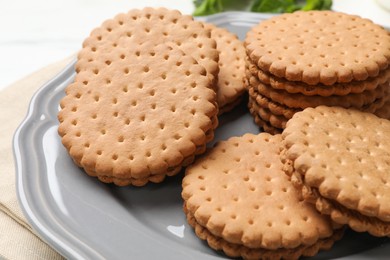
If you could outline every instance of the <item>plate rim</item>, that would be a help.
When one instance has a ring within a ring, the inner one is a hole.
[[[76,61],[76,58],[71,60],[68,64],[45,83],[35,92],[30,101],[28,107],[27,114],[17,128],[13,136],[12,143],[16,177],[16,187],[17,197],[21,209],[28,222],[44,241],[54,248],[59,253],[63,256],[68,255],[67,252],[71,252],[74,250],[65,243],[62,242],[60,237],[47,230],[45,226],[34,213],[28,201],[26,192],[23,188],[24,186],[23,165],[22,154],[20,142],[22,131],[29,122],[34,116],[37,100],[49,87],[57,85],[56,82],[61,82],[63,77],[73,72]],[[70,255],[76,257],[81,257],[75,252]]]

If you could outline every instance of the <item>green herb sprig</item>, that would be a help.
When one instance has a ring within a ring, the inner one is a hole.
[[[225,11],[234,10],[242,10],[255,12],[274,13],[280,13],[293,12],[299,10],[307,11],[314,10],[329,10],[332,5],[332,0],[195,0],[194,3],[196,8],[193,14],[195,16],[201,16],[213,14]]]

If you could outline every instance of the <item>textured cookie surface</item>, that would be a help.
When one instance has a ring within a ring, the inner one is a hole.
[[[216,41],[219,54],[219,70],[217,88],[217,102],[222,112],[224,107],[235,103],[235,101],[239,99],[244,92],[246,83],[245,62],[246,53],[242,42],[237,37],[237,36],[225,29],[217,27],[211,24],[205,23],[205,28],[211,30],[211,36]]]
[[[330,215],[337,222],[344,224],[348,223],[354,229],[360,231],[368,231],[375,235],[390,235],[390,177],[389,173],[390,169],[390,122],[367,113],[335,107],[322,107],[310,108],[296,114],[289,121],[283,133],[286,159],[290,160],[294,170],[306,186],[317,191],[319,196],[330,202],[327,211],[322,200],[317,201],[317,208]],[[340,212],[349,212],[344,215]]]
[[[216,49],[216,42],[211,37],[210,30],[204,29],[203,23],[193,20],[192,16],[182,15],[178,10],[170,10],[163,8],[156,9],[147,7],[141,10],[135,9],[131,10],[127,13],[118,14],[114,19],[107,20],[99,27],[92,31],[90,36],[83,43],[83,49],[79,54],[79,60],[76,66],[76,70],[82,70],[89,63],[91,59],[96,61],[96,54],[106,52],[107,60],[113,51],[125,59],[127,53],[141,49],[143,44],[152,44],[156,45],[168,42],[176,44],[184,53],[191,56],[200,64],[204,66],[210,78],[216,81],[218,72],[218,52]],[[101,62],[106,62],[102,58]]]
[[[214,235],[208,230],[196,222],[196,220],[192,214],[188,210],[185,203],[183,209],[186,215],[188,223],[194,228],[197,236],[202,239],[207,241],[210,247],[216,250],[223,250],[225,254],[231,257],[241,257],[244,259],[252,260],[263,259],[289,259],[293,260],[298,259],[302,256],[314,256],[321,250],[330,250],[335,241],[339,240],[343,236],[344,230],[342,229],[335,230],[332,236],[324,239],[321,239],[314,244],[310,246],[301,245],[293,249],[280,248],[276,250],[270,250],[261,248],[251,249],[253,248],[248,248],[242,245],[234,244],[228,242]]]
[[[301,200],[298,193],[282,170],[283,165],[279,159],[280,135],[272,136],[265,133],[257,135],[247,134],[242,137],[235,137],[220,143],[187,169],[183,184],[182,196],[187,210],[195,219],[198,224],[210,231],[213,235],[233,244],[242,245],[250,249],[264,249],[275,250],[280,248],[293,249],[302,245],[307,246],[314,245],[318,240],[332,236],[333,230],[329,219],[317,213],[314,207]]]
[[[390,35],[386,30],[366,19],[341,13],[328,11],[312,11],[308,12],[297,12],[274,17],[261,23],[253,28],[247,35],[245,42],[248,56],[262,70],[291,81],[300,81],[310,84],[322,83],[330,86],[336,82],[349,82],[353,80],[364,80],[378,75],[380,71],[386,69],[390,62]]]
[[[204,147],[207,140],[207,134],[214,129],[213,121],[217,113],[215,92],[211,89],[211,82],[204,67],[176,47],[163,44],[156,46],[145,43],[137,48],[129,49],[127,45],[120,45],[120,43],[138,46],[134,42],[119,41],[116,48],[99,46],[93,53],[93,62],[79,64],[80,70],[76,76],[75,82],[66,88],[66,95],[61,102],[61,110],[58,116],[60,122],[59,131],[63,143],[76,163],[92,175],[96,175],[103,181],[124,185],[130,184],[143,185],[149,180],[157,182],[162,180],[161,176],[174,171],[188,160],[192,160],[194,155],[199,152],[198,147]],[[108,40],[105,45],[110,45]]]

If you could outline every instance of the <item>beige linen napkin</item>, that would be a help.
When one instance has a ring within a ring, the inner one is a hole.
[[[23,215],[17,199],[15,183],[16,179],[14,161],[12,149],[12,138],[16,129],[26,115],[31,97],[39,88],[63,69],[74,57],[72,56],[62,61],[49,66],[40,70],[13,84],[0,92],[0,258],[13,259],[62,259],[62,257],[42,240],[33,230]]]

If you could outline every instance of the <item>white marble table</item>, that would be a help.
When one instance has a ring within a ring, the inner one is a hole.
[[[163,6],[174,9],[178,9],[186,14],[190,14],[193,10],[192,0],[145,0],[141,1],[129,0],[114,1],[110,0],[54,0],[50,1],[40,0],[22,0],[0,1],[0,89],[28,74],[44,66],[69,56],[78,51],[83,40],[93,28],[99,25],[105,20],[120,12],[124,12],[132,8],[141,8],[145,6]],[[374,0],[334,0],[333,9],[361,15],[371,19],[380,24],[390,26],[390,12],[380,8]]]

